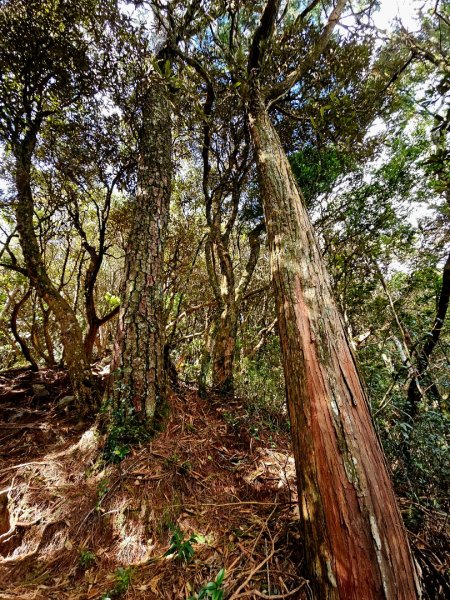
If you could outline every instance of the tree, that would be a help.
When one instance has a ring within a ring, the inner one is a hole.
[[[430,67],[437,80],[427,91],[426,98],[422,103],[423,107],[433,118],[432,140],[434,148],[426,162],[427,171],[431,181],[431,187],[443,196],[444,206],[442,212],[448,232],[448,212],[450,208],[450,178],[449,163],[450,153],[448,135],[450,124],[450,110],[445,101],[450,91],[450,62],[448,55],[450,44],[450,24],[448,18],[448,7],[442,6],[442,12],[438,0],[430,16],[423,17],[421,31],[414,35],[401,28],[400,36],[405,46],[410,50],[413,64],[419,72],[419,78],[424,79],[430,77]],[[447,314],[450,298],[450,254],[447,254],[442,271],[442,281],[436,303],[436,311],[432,327],[414,353],[416,358],[416,372],[409,385],[407,394],[409,415],[413,423],[417,416],[419,403],[424,396],[423,386],[427,388],[436,401],[440,403],[440,395],[435,384],[429,380],[428,371],[431,356],[439,341]],[[420,72],[425,66],[425,73]]]
[[[137,189],[131,220],[131,227],[126,254],[122,300],[112,368],[112,390],[113,406],[124,412],[124,418],[132,414],[137,415],[151,428],[156,410],[166,399],[166,379],[164,367],[164,344],[165,340],[162,291],[163,287],[162,267],[171,193],[172,163],[171,116],[166,83],[158,73],[152,71],[141,83],[137,91],[142,117],[139,131]]]
[[[239,279],[237,279],[237,270],[233,260],[231,245],[236,222],[242,209],[242,199],[249,175],[251,160],[248,131],[245,121],[235,118],[236,110],[234,106],[227,107],[225,115],[214,114],[213,107],[216,96],[211,79],[206,75],[207,90],[203,112],[203,140],[202,147],[203,177],[202,184],[205,201],[206,220],[209,232],[205,245],[206,264],[211,287],[217,303],[216,314],[205,346],[211,346],[212,382],[214,390],[225,395],[234,393],[233,373],[239,313],[254,272],[258,260],[264,223],[261,218],[248,232],[248,256]],[[200,392],[204,394],[205,370],[208,361],[204,360],[200,377]],[[211,157],[213,153],[216,167],[212,174]],[[219,140],[214,140],[215,127],[220,131]],[[204,71],[200,68],[200,74],[205,75]]]
[[[135,166],[135,150],[129,130],[124,126],[123,119],[115,112],[106,115],[105,100],[112,100],[107,96],[102,98],[89,98],[70,120],[54,124],[50,131],[44,129],[42,133],[42,145],[39,151],[39,157],[48,163],[42,187],[52,206],[63,214],[63,218],[72,224],[74,231],[79,237],[83,254],[87,256],[87,266],[83,271],[82,283],[84,303],[84,316],[87,326],[84,336],[84,346],[88,361],[92,361],[95,343],[100,329],[119,312],[119,306],[109,307],[102,315],[99,309],[96,292],[99,276],[108,251],[112,244],[109,226],[110,215],[115,210],[115,193],[126,192],[130,185],[130,175]]]
[[[413,563],[382,450],[375,432],[364,387],[332,294],[320,251],[299,189],[269,113],[269,108],[296,86],[301,92],[302,78],[321,60],[346,5],[346,0],[339,0],[331,11],[324,26],[320,27],[321,13],[315,10],[318,2],[312,2],[295,19],[296,32],[275,30],[280,21],[280,1],[268,0],[250,42],[245,71],[237,68],[231,52],[226,54],[234,85],[246,109],[257,163],[271,257],[272,273],[278,313],[278,325],[283,355],[286,389],[298,478],[301,514],[304,528],[307,565],[317,596],[321,598],[413,598],[417,596]],[[288,59],[285,73],[275,69],[269,55],[288,47],[289,34],[294,39],[299,30],[304,37],[297,65]]]
[[[6,143],[14,158],[14,176],[17,193],[15,204],[15,217],[25,266],[24,270],[40,297],[54,313],[60,329],[66,363],[74,392],[82,412],[89,411],[91,406],[96,404],[97,397],[88,359],[83,347],[82,332],[73,309],[50,278],[41,254],[34,226],[34,207],[32,167],[40,132],[45,121],[62,113],[86,95],[93,93],[101,76],[100,62],[95,62],[90,52],[90,36],[101,28],[106,18],[115,15],[112,3],[102,7],[94,1],[64,3],[52,0],[44,3],[34,1],[10,0],[3,3],[0,15],[1,40],[0,53],[0,109],[2,142]]]

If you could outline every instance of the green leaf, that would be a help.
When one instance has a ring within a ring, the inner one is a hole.
[[[210,582],[205,586],[205,590],[210,591],[216,590],[217,588],[217,586],[215,582]]]
[[[225,575],[225,570],[223,567],[219,572],[215,580],[217,585],[220,586],[222,583],[224,579]]]

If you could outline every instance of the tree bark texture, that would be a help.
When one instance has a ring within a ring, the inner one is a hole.
[[[139,142],[138,177],[138,187],[133,209],[131,229],[126,256],[123,292],[114,354],[112,374],[112,393],[115,406],[131,407],[151,426],[157,406],[164,401],[166,394],[166,379],[164,367],[164,332],[162,278],[163,274],[163,252],[168,220],[171,189],[172,157],[172,146],[170,110],[164,83],[154,77],[149,81],[141,99],[142,121]]]
[[[303,522],[307,564],[317,600],[413,599],[417,597],[414,566],[384,456],[373,425],[367,399],[354,357],[349,346],[342,321],[331,292],[329,281],[305,206],[277,134],[263,105],[256,103],[249,115],[249,123],[256,154],[271,256],[271,264],[284,366],[287,398],[297,471],[301,517]]]
[[[60,330],[63,349],[63,357],[67,367],[71,384],[81,412],[86,413],[96,404],[98,399],[95,384],[83,346],[82,330],[70,305],[53,284],[48,274],[42,258],[33,223],[34,207],[31,183],[31,158],[35,142],[35,137],[28,137],[15,149],[16,167],[15,174],[17,197],[15,213],[20,243],[28,275],[32,284],[41,298],[48,306],[54,314]]]

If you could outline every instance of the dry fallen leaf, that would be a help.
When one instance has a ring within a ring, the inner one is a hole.
[[[158,585],[160,580],[162,579],[163,575],[158,575],[156,576],[150,580],[149,585],[150,589],[154,594],[158,594]]]

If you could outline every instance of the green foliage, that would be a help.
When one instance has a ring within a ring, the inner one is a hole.
[[[89,569],[94,564],[96,560],[96,556],[95,553],[87,549],[81,549],[79,553],[79,557],[78,561],[81,568],[84,569]]]
[[[203,600],[207,599],[214,600],[223,600],[224,596],[223,583],[225,576],[225,569],[222,568],[217,575],[214,581],[208,583],[200,589],[196,595],[190,597],[189,600]]]
[[[376,423],[385,451],[392,466],[396,488],[400,494],[420,503],[439,502],[446,495],[445,486],[449,476],[448,449],[448,435],[449,425],[448,410],[449,384],[446,353],[449,344],[447,327],[442,331],[440,344],[435,350],[432,361],[421,383],[425,396],[419,404],[418,413],[413,422],[410,417],[407,395],[411,374],[400,350],[404,343],[386,296],[382,289],[375,287],[371,298],[365,301],[364,316],[368,327],[373,328],[374,333],[359,350],[359,358],[365,377]],[[426,259],[424,266],[409,273],[395,273],[388,279],[387,286],[403,328],[407,333],[413,360],[415,360],[414,349],[419,349],[434,321],[436,295],[441,285],[441,275],[435,268],[431,268]],[[441,396],[439,401],[429,393],[430,383],[437,385]],[[409,456],[404,455],[407,447]]]
[[[120,297],[116,295],[106,292],[104,299],[110,309],[113,309],[119,306],[120,306],[121,302]]]
[[[447,493],[447,483],[450,479],[449,442],[450,420],[448,415],[437,410],[428,409],[423,404],[420,413],[413,425],[405,417],[394,422],[389,429],[385,431],[383,436],[387,453],[394,464],[397,457],[402,457],[404,441],[408,442],[411,456],[408,472],[403,469],[394,470],[395,483],[402,492],[413,500],[436,509],[445,510]]]
[[[283,378],[283,370],[281,358],[281,351],[278,336],[274,335],[269,336],[264,345],[255,356],[251,356],[251,351],[256,339],[258,342],[256,327],[250,322],[242,332],[243,339],[239,342],[243,347],[250,349],[250,357],[242,355],[236,369],[235,383],[237,394],[247,398],[250,404],[278,413],[282,410],[285,400],[284,389],[282,384]],[[249,320],[254,316],[252,314]]]
[[[151,438],[152,433],[147,424],[137,412],[131,402],[127,402],[127,396],[124,396],[118,405],[114,404],[110,401],[106,401],[102,407],[102,411],[108,414],[108,428],[106,440],[103,450],[103,457],[106,462],[116,464],[121,462],[130,452],[133,445],[143,443]],[[119,382],[115,386],[122,386],[127,392],[128,386]]]
[[[115,572],[115,583],[114,587],[101,597],[101,600],[112,600],[120,597],[125,594],[130,586],[132,579],[133,573],[133,569],[129,567],[127,568],[119,567]]]
[[[422,30],[389,57],[392,45],[379,52],[370,32],[334,37],[315,69],[308,69],[301,82],[272,106],[271,115],[312,215],[337,299],[341,306],[366,379],[374,416],[400,494],[439,509],[444,505],[448,477],[449,328],[445,323],[422,383],[425,391],[414,422],[408,414],[407,391],[412,371],[404,357],[406,347],[414,365],[433,324],[442,278],[442,258],[448,253],[450,213],[448,194],[450,186],[448,132],[448,26],[435,13],[422,17]],[[50,278],[75,309],[85,334],[87,320],[82,290],[90,260],[100,248],[99,231],[104,235],[104,260],[94,287],[98,318],[120,305],[118,276],[123,266],[124,243],[136,190],[136,143],[141,115],[133,90],[141,88],[140,50],[149,51],[139,32],[121,28],[116,2],[92,0],[4,0],[0,18],[0,174],[1,242],[14,228],[14,170],[9,152],[35,126],[39,129],[33,161],[34,223]],[[153,61],[172,88],[184,91],[174,103],[179,131],[175,152],[176,175],[165,261],[164,321],[168,326],[168,343],[181,380],[196,382],[215,319],[222,309],[219,294],[211,291],[204,252],[207,227],[202,186],[199,135],[206,124],[211,128],[209,186],[220,191],[218,221],[235,282],[242,278],[249,252],[249,230],[263,218],[261,198],[250,150],[246,176],[236,168],[231,179],[243,181],[235,222],[228,232],[227,220],[233,213],[228,181],[221,176],[240,162],[244,103],[248,102],[247,62],[251,33],[259,24],[263,3],[220,3],[205,17],[221,44],[199,26],[195,44],[183,43],[183,49],[205,67],[215,85],[213,113],[204,118],[204,81],[189,64]],[[223,411],[223,419],[237,432],[242,427],[255,438],[289,427],[273,297],[268,290],[270,277],[269,255],[264,243],[250,287],[252,295],[239,306],[235,369],[235,393],[242,400],[243,412]],[[299,64],[316,39],[324,10],[319,2],[306,21],[296,17],[305,3],[296,1],[287,5],[259,66],[262,85],[268,90]],[[103,457],[109,463],[120,463],[135,445],[147,441],[152,433],[133,405],[133,390],[121,387],[121,402],[108,401],[103,408],[109,418]],[[21,311],[18,327],[42,364],[53,361],[47,342],[55,339],[53,356],[58,360],[62,354],[53,314],[34,297]],[[21,364],[17,345],[7,329],[15,289],[25,290],[29,280],[21,273],[0,272],[0,367]],[[169,554],[186,563],[192,560],[200,535],[187,535],[172,524],[178,519],[182,498],[164,510],[157,528],[163,538],[171,528]],[[224,569],[194,597],[222,600]],[[115,586],[104,599],[116,597],[128,590],[131,570],[118,569]],[[24,266],[17,235],[11,238],[10,253],[1,247],[2,261]],[[193,467],[174,452],[164,466],[183,476]],[[376,113],[387,120],[385,137],[366,135]],[[91,551],[80,550],[79,565],[86,570],[97,560]],[[409,526],[418,529],[423,514],[412,508],[407,516]],[[101,325],[106,348],[115,334],[115,323]],[[97,511],[110,488],[105,478],[98,485]],[[163,425],[168,405],[158,405],[155,429]],[[406,72],[399,71],[411,49],[415,61]],[[225,281],[219,267],[225,258],[216,253],[217,282]],[[116,168],[123,171],[107,204]],[[405,443],[410,446],[409,466],[406,470]],[[237,5],[220,15],[221,6]],[[438,398],[428,391],[434,384]],[[181,16],[174,7],[174,22]]]
[[[318,149],[313,146],[308,146],[303,149],[293,153],[289,157],[290,164],[304,196],[307,206],[309,206],[314,198],[321,194],[330,192],[339,177],[343,175],[351,167],[351,159],[341,150],[332,146],[322,149]]]
[[[200,542],[204,542],[204,537],[198,534],[191,534],[189,538],[186,539],[184,534],[178,526],[176,526],[171,528],[172,534],[170,541],[170,548],[166,551],[165,556],[175,555],[176,558],[182,562],[187,563],[191,561],[195,553],[193,546],[193,544]]]

